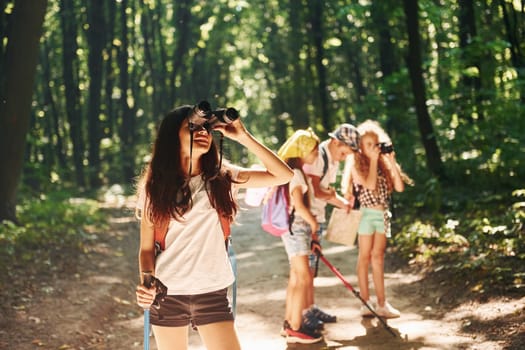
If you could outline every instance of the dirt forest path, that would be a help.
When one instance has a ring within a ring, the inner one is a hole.
[[[446,292],[455,287],[445,283],[424,284],[419,275],[396,270],[387,263],[385,280],[389,299],[403,313],[400,318],[387,321],[398,337],[392,337],[376,319],[362,319],[358,313],[360,302],[327,267],[320,263],[319,275],[315,280],[316,303],[325,310],[338,316],[338,323],[326,325],[325,342],[313,345],[288,345],[278,333],[283,320],[285,293],[288,274],[287,258],[281,240],[263,232],[260,228],[259,208],[243,210],[238,218],[239,224],[232,229],[238,269],[238,286],[236,326],[243,348],[249,350],[320,349],[503,349],[502,340],[479,332],[467,332],[471,324],[490,323],[492,319],[499,320],[524,309],[525,298],[499,301],[481,305],[471,302],[459,304],[447,300]],[[15,316],[9,320],[0,315],[0,349],[18,350],[53,349],[63,350],[70,349],[142,349],[143,321],[142,312],[134,302],[134,289],[137,277],[138,226],[129,203],[121,208],[110,207],[104,209],[109,215],[110,226],[107,231],[96,233],[84,253],[71,259],[65,270],[34,281],[31,291],[20,291],[21,297],[14,302]],[[356,287],[355,265],[357,250],[326,243],[323,245],[325,257]],[[190,331],[190,350],[204,349],[196,331]],[[155,341],[151,337],[151,349],[156,350]],[[513,332],[525,332],[522,325]]]

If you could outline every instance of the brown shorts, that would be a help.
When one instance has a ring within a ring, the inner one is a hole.
[[[160,304],[160,308],[152,307],[150,310],[150,321],[152,325],[171,327],[180,327],[190,325],[194,327],[222,321],[233,321],[234,318],[231,310],[227,296],[227,289],[223,289],[217,291],[203,294],[193,295],[168,295]]]

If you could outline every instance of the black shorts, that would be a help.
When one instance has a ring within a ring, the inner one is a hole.
[[[217,291],[203,294],[191,295],[168,295],[160,303],[160,308],[151,307],[150,312],[150,321],[152,325],[171,327],[179,327],[191,325],[195,327],[202,325],[224,321],[233,321],[234,318],[231,310],[227,296],[227,288]]]

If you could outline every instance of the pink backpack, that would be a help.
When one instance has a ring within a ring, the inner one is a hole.
[[[279,186],[272,188],[268,194],[262,208],[261,225],[264,231],[265,231],[272,235],[279,237],[288,231],[292,234],[291,225],[293,221],[294,211],[290,214],[289,211],[289,200],[286,191],[288,191],[287,185],[279,185]]]

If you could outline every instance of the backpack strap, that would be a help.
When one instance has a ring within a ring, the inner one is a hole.
[[[287,210],[290,208],[291,204],[290,205],[291,200],[289,197],[289,184],[282,184],[281,186],[280,184],[278,190],[281,190],[283,194],[283,197],[285,200]],[[295,218],[295,207],[291,207],[293,208],[289,214],[289,232],[292,236],[293,235],[292,226],[293,223]],[[286,193],[288,190],[288,194]]]
[[[154,224],[154,236],[155,252],[155,256],[156,256],[165,249],[165,239],[168,229],[170,220],[169,217],[167,217]]]
[[[320,147],[320,151],[323,161],[323,172],[321,177],[320,178],[320,182],[321,182],[327,173],[328,169],[328,162],[329,164],[328,155],[325,147]]]

